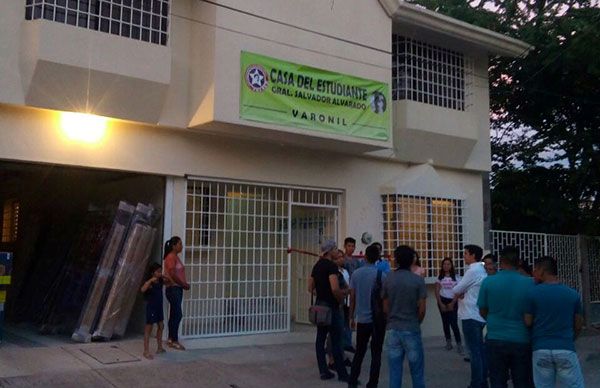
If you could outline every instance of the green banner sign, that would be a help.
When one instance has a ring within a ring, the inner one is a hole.
[[[389,139],[390,123],[389,89],[387,84],[292,63],[248,52],[241,52],[241,81],[240,118],[247,120],[303,128],[330,133],[384,141]]]

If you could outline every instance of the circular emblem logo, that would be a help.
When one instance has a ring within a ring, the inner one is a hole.
[[[245,75],[245,79],[246,83],[251,90],[255,92],[261,92],[265,90],[268,85],[268,76],[266,70],[262,66],[258,65],[250,65],[247,69]]]

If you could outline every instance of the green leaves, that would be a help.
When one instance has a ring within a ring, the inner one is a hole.
[[[493,221],[495,228],[501,228],[551,232],[600,234],[600,148],[600,43],[600,9],[592,6],[590,1],[552,1],[538,0],[516,1],[487,1],[429,0],[414,2],[448,15],[528,42],[536,48],[523,58],[490,58],[490,98],[493,171],[492,175]]]

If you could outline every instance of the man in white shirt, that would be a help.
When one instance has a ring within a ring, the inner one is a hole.
[[[481,284],[487,276],[485,269],[481,262],[483,252],[482,248],[476,245],[464,245],[464,262],[467,269],[464,275],[459,282],[453,289],[454,294],[458,296],[463,295],[462,299],[458,299],[458,317],[461,321],[465,340],[470,352],[471,374],[471,379],[470,388],[487,388],[487,366],[484,348],[483,333],[483,329],[486,323],[485,319],[480,315],[477,303]]]

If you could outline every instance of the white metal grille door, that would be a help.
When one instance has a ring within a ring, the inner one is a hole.
[[[577,236],[549,234],[546,238],[546,252],[545,254],[553,257],[557,260],[558,272],[559,277],[563,283],[579,291],[582,289],[581,275],[580,270],[580,264],[578,254],[578,247]]]
[[[329,239],[337,240],[337,209],[319,208],[313,208],[298,206],[293,206],[292,210],[291,227],[291,244],[294,248],[311,252],[319,253],[321,243]],[[308,316],[308,309],[310,305],[310,295],[307,291],[307,282],[311,274],[312,268],[318,258],[313,256],[295,252],[291,254],[292,272],[292,318],[298,323],[309,323]]]
[[[185,246],[185,264],[190,277],[191,291],[184,294],[182,332],[184,337],[244,334],[284,331],[289,330],[288,285],[288,190],[283,188],[190,180],[188,184]]]
[[[517,232],[507,231],[492,231],[491,242],[491,249],[497,256],[505,246],[514,246],[519,248],[520,257],[530,265],[533,265],[535,259],[536,259],[547,254],[546,243],[547,245],[546,239],[547,235],[542,233]]]
[[[588,263],[589,274],[590,298],[590,302],[595,303],[600,303],[600,282],[597,280],[600,279],[600,238],[596,237],[580,236],[581,239],[582,255]]]
[[[185,248],[184,260],[191,287],[191,291],[184,293],[181,333],[183,337],[201,337],[266,333],[290,331],[290,290],[292,286],[290,279],[291,268],[287,251],[290,241],[290,221],[292,213],[292,203],[311,204],[315,206],[328,206],[339,201],[339,194],[271,185],[263,185],[195,179],[189,179],[187,188]]]
[[[554,257],[557,261],[559,278],[567,285],[581,292],[581,282],[580,265],[578,257],[578,245],[577,236],[523,232],[515,231],[509,231],[491,230],[491,251],[498,256],[505,246],[514,246],[519,248],[520,257],[525,260],[528,264],[533,265],[535,260],[543,256],[548,255]]]

